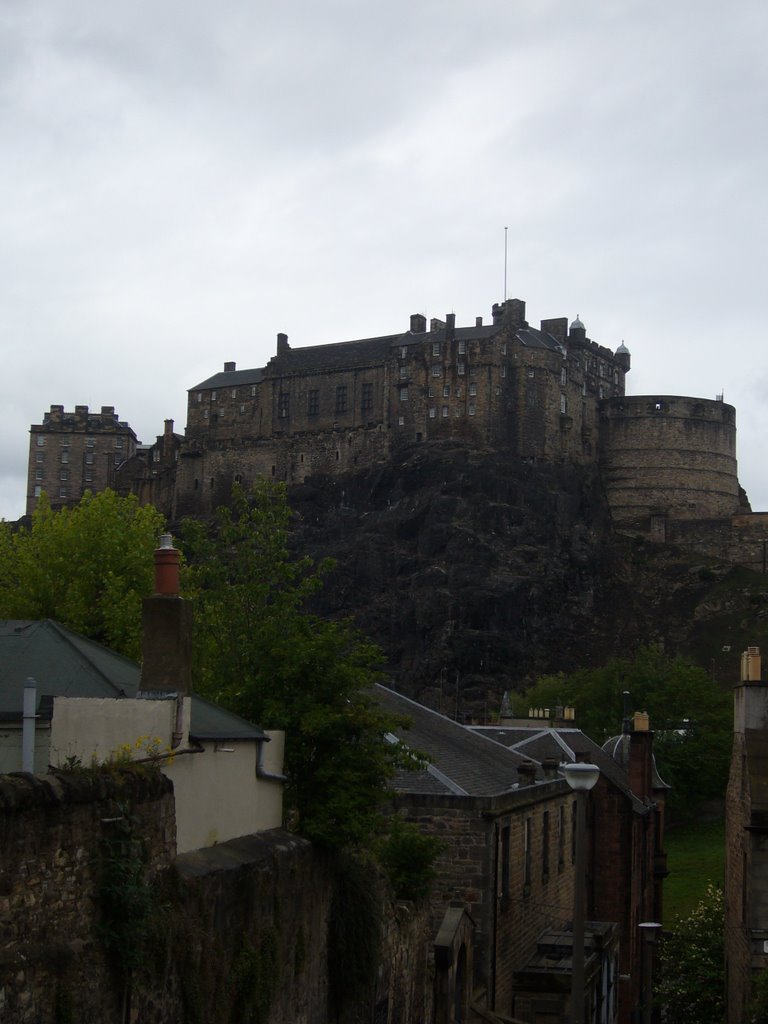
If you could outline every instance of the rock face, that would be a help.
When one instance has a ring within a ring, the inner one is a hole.
[[[762,578],[743,569],[749,579],[741,590],[722,582],[734,571],[728,566],[703,567],[670,548],[616,537],[597,472],[585,467],[534,464],[454,442],[436,442],[415,446],[384,465],[341,476],[318,477],[290,489],[289,500],[296,513],[294,540],[297,551],[318,558],[330,556],[337,562],[318,601],[323,614],[351,616],[359,627],[383,647],[396,688],[458,718],[497,710],[503,690],[520,690],[538,674],[600,664],[612,655],[630,655],[640,643],[661,642],[706,664],[718,653],[717,671],[729,671],[730,660],[719,656],[720,647],[732,641],[734,665],[745,628],[757,638],[766,627],[754,592],[762,590]],[[713,590],[725,588],[728,596],[713,597]]]

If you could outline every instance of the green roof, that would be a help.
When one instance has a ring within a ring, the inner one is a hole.
[[[51,620],[0,620],[0,720],[10,721],[22,719],[23,691],[27,678],[32,677],[37,682],[38,698],[62,696],[109,698],[135,697],[139,689],[140,669],[137,663]],[[191,736],[199,740],[263,739],[265,735],[260,728],[193,693],[191,711]]]

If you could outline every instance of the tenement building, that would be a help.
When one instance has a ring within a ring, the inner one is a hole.
[[[749,1014],[749,1006],[756,994],[756,985],[768,970],[768,686],[763,679],[760,648],[750,647],[742,654],[740,680],[734,689],[734,738],[726,802],[725,922],[726,999],[728,1024],[740,1024],[745,1020],[759,1019]]]
[[[117,468],[134,455],[137,447],[137,437],[127,422],[120,421],[112,406],[102,406],[100,412],[91,411],[87,406],[76,406],[74,412],[65,412],[63,405],[52,405],[44,415],[42,424],[31,425],[26,510],[28,516],[33,512],[42,493],[46,493],[54,509],[77,504],[87,490],[98,492],[115,485]]]

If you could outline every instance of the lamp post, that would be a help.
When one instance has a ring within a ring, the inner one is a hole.
[[[652,1020],[653,990],[652,985],[653,953],[653,948],[663,927],[661,923],[653,921],[646,921],[638,924],[643,940],[643,1011],[642,1018],[643,1024],[651,1024]]]
[[[586,876],[586,804],[588,791],[592,789],[598,780],[600,772],[596,765],[584,763],[573,763],[562,766],[568,785],[576,794],[577,807],[573,918],[572,927],[572,965],[571,1016],[572,1024],[584,1024],[585,920]]]

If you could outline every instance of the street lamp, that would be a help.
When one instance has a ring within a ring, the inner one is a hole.
[[[568,785],[576,794],[577,808],[576,849],[574,879],[574,897],[572,931],[572,967],[571,1016],[572,1024],[584,1024],[585,914],[586,880],[586,803],[588,791],[592,789],[598,780],[600,772],[596,765],[585,763],[573,763],[562,766]]]
[[[651,1024],[652,1018],[653,992],[652,978],[653,958],[653,948],[663,927],[661,923],[653,921],[640,922],[638,926],[643,937],[643,947],[642,951],[643,961],[643,1013],[642,1018],[643,1024]]]

